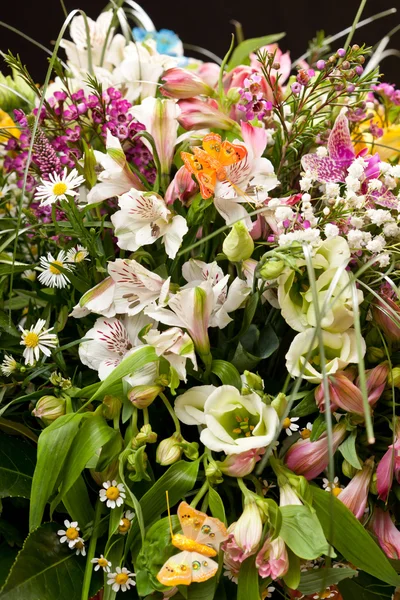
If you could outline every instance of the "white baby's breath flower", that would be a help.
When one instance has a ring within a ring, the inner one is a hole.
[[[101,554],[99,558],[92,558],[91,563],[95,565],[94,570],[94,571],[98,571],[100,568],[104,571],[108,573],[110,572],[112,564]]]
[[[3,361],[0,366],[1,371],[4,375],[8,377],[9,376],[16,370],[17,366],[17,361],[10,355],[5,354]]]
[[[339,229],[336,224],[330,223],[329,223],[325,226],[324,231],[325,235],[327,239],[336,238],[339,234]]]
[[[64,543],[67,542],[69,548],[74,548],[77,542],[81,539],[79,533],[80,529],[77,521],[71,522],[68,520],[64,521],[65,530],[58,530],[57,533],[60,537],[60,543]]]
[[[131,572],[126,568],[117,567],[115,573],[108,573],[108,579],[107,584],[112,586],[112,590],[115,592],[121,591],[124,592],[130,589],[130,586],[135,586],[136,584],[132,577],[135,577],[135,574]]]
[[[39,358],[41,352],[46,356],[50,356],[51,352],[51,348],[55,347],[57,343],[57,336],[49,332],[53,330],[53,327],[48,329],[44,329],[46,321],[43,319],[39,319],[36,324],[31,326],[29,330],[19,326],[22,332],[20,344],[26,346],[23,355],[25,360],[25,364],[34,365]]]
[[[376,260],[381,268],[385,268],[386,267],[390,264],[391,258],[389,254],[387,253],[381,253],[383,254],[379,254],[376,258]]]
[[[386,240],[385,239],[382,235],[377,235],[379,236],[376,236],[370,241],[366,244],[366,247],[370,252],[377,253],[381,252],[384,248],[386,244]]]
[[[60,175],[54,172],[49,175],[49,180],[41,179],[42,185],[38,186],[35,196],[35,200],[40,200],[40,205],[45,206],[50,205],[59,200],[66,200],[68,196],[73,196],[77,195],[75,189],[84,183],[84,177],[78,175],[78,171],[74,168],[67,176],[67,168],[64,168],[63,173]]]
[[[115,480],[112,481],[107,481],[103,483],[103,489],[100,490],[99,494],[101,502],[106,502],[106,506],[113,509],[122,505],[126,496],[124,484],[119,483]]]
[[[56,267],[60,267],[63,269],[70,270],[67,263],[67,257],[65,252],[62,250],[58,253],[57,258],[53,257],[51,253],[47,253],[47,257],[40,257],[40,266],[41,272],[38,277],[38,281],[47,287],[55,287],[61,289],[65,287],[70,283],[67,275]]]

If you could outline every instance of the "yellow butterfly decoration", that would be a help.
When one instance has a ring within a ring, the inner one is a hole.
[[[157,574],[158,581],[166,586],[189,585],[193,582],[203,582],[214,576],[218,569],[218,563],[211,559],[218,554],[220,544],[228,538],[227,529],[221,521],[195,509],[185,502],[181,502],[177,511],[183,534],[173,534],[170,520],[172,544],[181,551],[168,559]],[[170,518],[169,505],[168,514]]]

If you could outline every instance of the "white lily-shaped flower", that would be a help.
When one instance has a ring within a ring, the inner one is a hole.
[[[157,194],[150,192],[140,192],[132,188],[128,193],[123,194],[119,199],[120,210],[114,213],[111,218],[118,239],[117,243],[120,248],[134,251],[143,246],[154,243],[157,239],[162,238],[167,255],[171,258],[175,257],[182,242],[183,236],[187,233],[188,229],[185,218],[179,215],[173,216],[163,199]]]
[[[267,131],[259,127],[255,127],[248,123],[242,122],[241,129],[244,142],[235,139],[234,144],[243,145],[247,151],[246,156],[239,162],[226,167],[226,176],[223,181],[217,180],[214,191],[214,203],[216,208],[228,225],[242,218],[250,231],[253,225],[246,209],[240,204],[249,203],[259,207],[266,200],[269,191],[275,188],[279,183],[272,164],[267,158],[261,158],[267,144]]]
[[[94,153],[97,161],[104,169],[98,176],[99,182],[90,191],[87,197],[88,204],[97,203],[110,198],[121,195],[133,188],[139,190],[143,190],[144,188],[140,180],[130,169],[127,163],[126,157],[121,146],[119,139],[108,130],[106,141],[106,154],[95,150]]]
[[[132,317],[128,317],[121,320],[114,318],[108,318],[100,317],[95,323],[93,328],[88,331],[85,335],[88,341],[82,342],[79,347],[79,354],[81,362],[90,368],[98,371],[100,381],[104,380],[123,359],[143,345],[138,336],[139,332],[148,324],[153,324],[153,321],[142,314]]]
[[[133,107],[130,111],[137,120],[145,126],[147,132],[153,137],[160,163],[161,169],[161,177],[169,180],[169,176],[174,155],[175,147],[177,142],[178,118],[180,110],[175,100],[149,97],[144,99],[141,104]],[[150,151],[153,151],[150,143],[143,137],[143,142],[147,145]]]
[[[194,369],[197,370],[197,364],[193,341],[188,334],[184,332],[178,327],[172,327],[161,333],[155,329],[151,329],[144,338],[148,344],[154,347],[158,356],[164,356],[175,370],[178,375],[180,380],[186,381],[186,360],[189,358],[192,362]]]
[[[108,277],[86,292],[81,298],[78,304],[73,309],[69,316],[72,316],[76,318],[81,318],[86,316],[90,313],[100,314],[106,317],[113,317],[116,313],[114,302],[115,283],[111,277]]]
[[[115,261],[108,264],[108,270],[114,285],[113,300],[117,314],[126,314],[130,316],[138,314],[148,305],[158,300],[160,306],[164,305],[169,293],[169,283],[170,279],[164,280],[158,275],[147,269],[135,260],[121,259],[116,259]]]

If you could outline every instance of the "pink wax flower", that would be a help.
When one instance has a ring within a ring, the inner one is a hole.
[[[364,514],[366,508],[368,497],[369,487],[374,468],[374,458],[370,457],[365,461],[362,469],[356,473],[356,474],[347,486],[339,494],[338,499],[346,505],[356,517],[357,519],[361,519]]]
[[[283,53],[279,48],[277,44],[271,44],[261,48],[261,51],[266,51],[270,53],[275,54],[274,59],[275,63],[279,64],[279,69],[271,69],[271,74],[276,78],[278,74],[280,75],[279,82],[281,84],[285,82],[289,78],[291,70],[291,64],[290,53],[288,52]],[[257,57],[256,53],[250,53],[250,64],[253,69],[260,69],[260,64]],[[309,66],[306,63],[303,64],[307,67]]]
[[[287,467],[299,475],[303,475],[307,480],[311,480],[315,478],[323,471],[327,468],[329,462],[328,437],[325,432],[317,441],[312,442],[308,439],[300,439],[291,446],[285,456],[285,462]],[[346,435],[346,424],[340,421],[333,429],[333,437],[332,444],[334,453],[343,441]]]
[[[375,534],[377,536],[379,544],[387,556],[388,558],[396,560],[400,559],[400,532],[394,524],[389,512],[376,507],[370,521],[369,526]]]
[[[261,457],[265,452],[265,448],[255,448],[243,453],[235,455],[230,455],[222,462],[217,461],[217,464],[221,472],[226,475],[233,477],[243,477],[249,474],[253,471],[256,464],[261,458]]]
[[[167,70],[162,77],[163,84],[161,88],[161,92],[165,96],[178,99],[186,99],[201,95],[209,96],[213,94],[212,88],[205,83],[204,80],[189,70],[175,67]]]
[[[387,451],[379,462],[377,469],[377,487],[379,496],[382,500],[386,501],[392,486],[394,476],[400,484],[400,437],[396,437],[394,444],[389,446]]]
[[[256,565],[259,575],[263,578],[270,577],[274,580],[284,576],[287,572],[289,568],[289,559],[285,543],[280,536],[272,540],[270,536],[268,536],[263,545],[256,558]]]

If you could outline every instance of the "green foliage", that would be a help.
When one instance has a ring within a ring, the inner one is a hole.
[[[330,550],[320,523],[316,515],[307,506],[293,505],[288,505],[280,508],[282,515],[282,523],[280,531],[280,535],[288,546],[297,556],[306,560],[312,560],[324,554],[329,555]]]
[[[285,36],[285,33],[280,33],[278,34],[273,34],[257,38],[249,39],[242,42],[235,48],[229,61],[227,66],[229,71],[240,65],[250,64],[249,55],[255,52],[262,47],[277,42]]]
[[[18,496],[29,499],[31,490],[32,480],[36,459],[36,451],[33,446],[17,437],[12,437],[1,434],[0,437],[0,498],[13,497]]]

